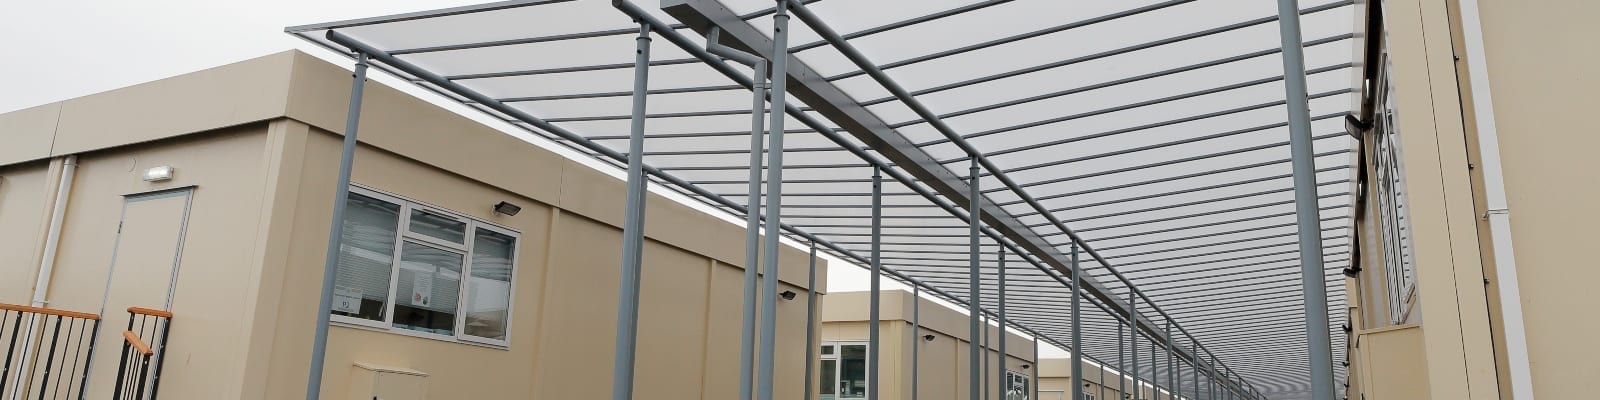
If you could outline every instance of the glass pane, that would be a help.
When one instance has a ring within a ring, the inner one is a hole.
[[[455,318],[459,296],[463,258],[461,254],[407,241],[403,243],[398,277],[393,326],[443,335],[453,335]]]
[[[477,229],[474,236],[469,292],[465,310],[464,334],[486,338],[504,340],[506,336],[511,293],[512,271],[516,240],[514,237],[483,229]]]
[[[389,291],[394,252],[397,238],[400,206],[356,193],[350,193],[347,202],[335,286],[335,296],[331,308],[332,314],[378,321],[383,320]]]
[[[825,345],[821,347],[820,352],[821,355],[834,355],[834,346],[830,345]]]
[[[864,398],[866,393],[866,345],[841,345],[839,388],[839,398]]]
[[[466,223],[458,219],[417,209],[413,209],[410,214],[410,223],[409,230],[414,233],[430,236],[454,243],[464,243]]]
[[[830,400],[834,399],[835,389],[837,362],[836,360],[822,360],[820,370],[820,387],[819,392],[824,400]]]

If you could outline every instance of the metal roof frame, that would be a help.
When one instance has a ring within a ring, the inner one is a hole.
[[[632,96],[703,94],[747,90],[756,85],[745,71],[711,49],[720,45],[773,61],[773,41],[753,20],[792,12],[819,39],[789,47],[782,90],[805,105],[776,104],[802,129],[783,129],[778,115],[773,128],[808,142],[776,152],[814,160],[779,166],[800,176],[759,183],[850,185],[875,181],[838,176],[879,170],[889,178],[882,204],[860,204],[879,197],[859,189],[785,191],[780,197],[807,199],[774,216],[800,222],[779,223],[785,236],[820,246],[826,252],[864,267],[879,262],[884,274],[958,305],[990,304],[993,288],[1011,286],[1010,311],[1027,323],[983,307],[978,313],[1099,362],[1110,343],[1088,343],[1081,351],[1058,340],[1068,328],[1099,327],[1067,336],[1103,338],[1131,316],[1141,335],[1242,395],[1295,391],[1299,384],[1276,382],[1264,392],[1249,375],[1265,372],[1254,363],[1241,375],[1208,348],[1235,350],[1214,342],[1243,336],[1206,324],[1294,310],[1288,264],[1297,262],[1289,228],[1319,221],[1312,238],[1349,241],[1348,227],[1325,225],[1343,219],[1326,213],[1349,210],[1348,192],[1314,192],[1316,201],[1274,200],[1291,189],[1262,189],[1300,175],[1262,172],[1289,164],[1292,159],[1215,165],[1217,160],[1298,146],[1294,141],[1261,143],[1179,158],[1039,179],[1013,176],[1194,145],[1233,140],[1298,126],[1289,121],[1230,128],[1181,138],[1020,165],[992,161],[1038,150],[1248,115],[1293,105],[1283,99],[1012,147],[970,143],[1026,130],[1192,101],[1292,81],[1287,75],[1226,81],[1218,86],[968,131],[945,121],[1194,73],[1289,53],[1285,48],[1252,51],[971,107],[938,112],[918,98],[978,87],[999,81],[1232,34],[1279,22],[1278,16],[1256,18],[921,88],[906,88],[884,71],[955,58],[1078,29],[1167,12],[1202,0],[1168,0],[880,64],[874,62],[852,42],[1027,1],[989,0],[914,15],[840,33],[806,3],[736,12],[717,0],[664,0],[661,11],[618,0],[609,4],[688,56],[665,59],[477,71],[449,71],[407,59],[637,34],[649,38],[639,27],[565,31],[472,41],[381,46],[344,32],[395,24],[568,3],[573,0],[519,0],[475,6],[287,28],[289,32],[336,52],[354,51],[378,62],[373,66],[616,167],[636,165],[646,178],[709,206],[743,217],[751,195],[713,191],[715,185],[752,183],[735,177],[748,165],[674,161],[750,154],[739,147],[695,148],[707,138],[749,136],[749,131],[640,132],[639,124],[748,115],[751,110],[717,107],[642,113],[642,100],[632,113],[537,116],[526,110],[557,102],[602,100]],[[483,90],[507,79],[625,70],[641,67],[704,67],[734,84],[702,84],[564,93],[487,95]],[[1059,324],[1063,292],[1077,283],[1100,314],[1086,313],[1080,326]],[[1239,327],[1271,333],[1258,344],[1294,342],[1292,314]],[[602,142],[634,138],[677,141],[690,147],[624,152]],[[800,53],[835,51],[854,68],[825,72],[807,63]],[[637,125],[630,135],[600,134],[561,126],[629,121]],[[1348,167],[1316,165],[1329,179],[1313,180],[1315,189],[1349,185]],[[1033,268],[1000,267],[1001,260],[954,248],[1009,252]],[[1338,33],[1303,42],[1293,51],[1353,41],[1352,33]],[[973,282],[977,303],[948,290],[961,285],[946,278],[965,276]],[[1297,10],[1300,16],[1344,9],[1354,2],[1341,0]],[[1109,176],[1124,180],[1065,192],[1055,187],[1065,182],[1106,180]],[[880,116],[886,106],[904,107],[917,117],[892,123]],[[1077,274],[1064,248],[1081,249],[1092,263]],[[1317,263],[1334,276],[1345,252],[1331,251]],[[1057,214],[1131,204],[1151,205],[1065,218]],[[1143,179],[1124,178],[1176,167],[1202,170]],[[1309,75],[1351,70],[1347,61],[1304,71]],[[1308,101],[1351,95],[1351,88],[1307,94]],[[1351,148],[1319,149],[1311,159],[1349,155]],[[862,81],[889,93],[858,100]],[[864,211],[880,212],[891,224],[868,227]],[[1276,347],[1247,353],[1284,358],[1296,352]],[[1304,123],[1332,121],[1343,112],[1309,115]],[[1124,295],[1143,299],[1145,310],[1133,314]],[[932,140],[912,138],[903,128],[938,133]],[[1331,143],[1347,136],[1332,131],[1311,139]],[[1062,199],[1099,195],[1096,201],[1061,204]],[[875,234],[855,230],[869,228],[916,229]],[[1275,207],[1299,204],[1298,212],[1262,212]],[[1330,307],[1342,307],[1342,287],[1329,285],[1337,295]],[[1238,290],[1216,286],[1228,281],[1251,282]],[[954,173],[959,163],[974,163],[974,173]],[[974,274],[958,266],[929,263],[967,261]],[[1288,382],[1285,376],[1270,373],[1258,379]],[[1182,392],[1184,379],[1162,385]],[[1106,193],[1132,189],[1147,192],[1111,196]],[[1150,362],[1151,374],[1173,372]],[[688,32],[711,38],[706,47]],[[1196,209],[1227,203],[1227,210]],[[1295,215],[1301,222],[1273,223]],[[976,224],[973,235],[956,232]],[[995,279],[1009,269],[1018,276]],[[918,257],[943,254],[968,258]],[[665,23],[662,15],[684,23]],[[1207,325],[1192,331],[1185,324]]]

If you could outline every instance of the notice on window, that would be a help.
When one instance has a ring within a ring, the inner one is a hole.
[[[420,275],[413,283],[412,287],[411,306],[417,306],[426,307],[431,304],[432,287],[434,278],[431,274],[427,275]]]
[[[334,290],[334,297],[331,307],[332,311],[342,312],[355,314],[359,313],[362,300],[362,291],[358,288],[338,286]]]

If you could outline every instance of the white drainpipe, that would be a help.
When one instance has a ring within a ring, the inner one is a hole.
[[[40,264],[38,278],[34,287],[31,305],[35,307],[45,307],[48,303],[48,290],[52,277],[64,215],[71,192],[71,188],[77,165],[77,155],[69,155],[64,160],[58,188],[53,203],[42,260]],[[24,356],[20,361],[17,371],[22,371],[17,375],[10,398],[14,400],[23,398],[24,380],[30,376],[24,372],[29,370],[30,359]],[[31,348],[37,339],[40,317],[36,314],[30,319],[22,354],[30,354]]]
[[[48,291],[54,268],[64,215],[71,192],[71,188],[77,165],[77,158],[74,154],[65,158],[58,188],[54,201],[45,244],[43,256],[39,269],[39,274],[33,291],[32,306],[37,307],[45,307],[48,302]]]
[[[1510,380],[1512,400],[1534,400],[1534,394],[1512,233],[1510,216],[1499,151],[1497,128],[1494,112],[1479,9],[1477,0],[1460,1],[1462,26],[1472,101],[1479,142],[1481,163],[1487,207],[1486,218],[1488,222],[1500,297],[1500,309]]]

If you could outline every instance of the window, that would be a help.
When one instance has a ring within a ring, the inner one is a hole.
[[[513,276],[518,236],[515,232],[425,205],[357,187],[352,187],[346,209],[332,311],[335,321],[397,332],[505,346],[508,337]]]
[[[820,363],[819,388],[820,400],[853,399],[862,399],[866,398],[867,344],[859,342],[824,342],[820,349]]]
[[[1373,149],[1370,162],[1373,172],[1371,180],[1376,195],[1374,200],[1377,207],[1376,223],[1381,241],[1389,315],[1392,323],[1403,323],[1407,321],[1415,293],[1416,280],[1407,205],[1401,144],[1399,137],[1394,82],[1390,73],[1392,65],[1385,48],[1381,56],[1382,68],[1378,77],[1377,110],[1373,132]]]
[[[1029,400],[1031,395],[1030,386],[1030,380],[1029,376],[1017,371],[1007,369],[1004,374],[1005,378],[1004,384],[1006,388],[1005,400]]]

